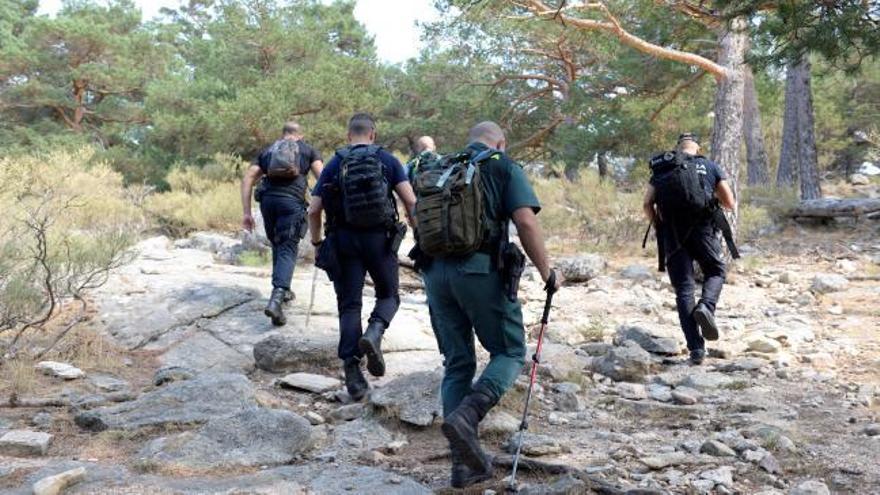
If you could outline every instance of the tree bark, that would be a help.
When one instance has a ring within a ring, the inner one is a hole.
[[[797,108],[799,164],[801,199],[808,200],[821,198],[821,193],[816,144],[814,130],[814,119],[813,100],[811,86],[811,66],[808,56],[804,55],[798,65],[796,73],[799,91],[799,104]]]
[[[783,131],[783,142],[777,176],[777,186],[792,186],[799,178],[801,199],[805,200],[821,198],[821,191],[814,128],[814,115],[811,84],[811,65],[806,55],[799,60],[788,65],[786,79],[786,92]]]
[[[799,156],[798,123],[798,108],[796,64],[789,63],[786,70],[785,107],[784,107],[782,144],[777,172],[776,187],[790,187],[794,185],[797,178],[798,167],[797,162]]]
[[[748,39],[745,18],[734,18],[727,29],[719,31],[720,52],[718,62],[725,67],[726,75],[720,82],[716,92],[714,110],[715,114],[711,144],[712,150],[711,158],[723,168],[735,197],[738,197],[738,177],[741,155],[740,150],[743,138],[743,117],[744,85],[743,76],[744,60]],[[737,212],[735,208],[730,217],[731,227],[736,230]]]
[[[761,116],[754,81],[754,76],[750,66],[745,64],[743,74],[744,82],[743,131],[746,143],[747,157],[747,182],[749,186],[769,185],[768,162],[763,135]]]
[[[597,159],[598,171],[600,179],[604,181],[607,177],[608,173],[608,166],[607,151],[602,150],[597,155]]]

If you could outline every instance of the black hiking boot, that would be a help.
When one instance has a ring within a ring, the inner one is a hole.
[[[286,290],[285,292],[283,301],[285,304],[290,303],[296,300],[296,297],[294,293],[290,290]]]
[[[367,369],[372,376],[379,377],[384,376],[386,370],[383,356],[381,350],[381,342],[386,326],[383,321],[377,319],[371,320],[365,333],[358,343],[359,349],[367,359]]]
[[[271,318],[272,324],[276,326],[282,326],[286,324],[286,319],[282,307],[286,290],[282,288],[274,288],[271,295],[268,303],[264,311],[265,315]]]
[[[484,473],[491,470],[491,458],[485,454],[479,442],[478,425],[492,407],[498,402],[498,398],[484,387],[477,385],[472,392],[464,398],[459,406],[445,419],[441,429],[450,444],[453,456],[457,455],[466,466],[476,473]]]
[[[701,330],[703,338],[709,341],[716,341],[719,337],[719,332],[713,314],[705,304],[701,302],[698,304],[693,313],[694,318]]]
[[[698,349],[690,351],[689,363],[694,366],[699,366],[703,364],[707,352],[703,349]]]
[[[360,401],[366,395],[369,385],[364,376],[361,369],[361,358],[353,357],[344,361],[344,365],[345,383],[347,391],[353,401]]]
[[[485,464],[489,467],[483,471],[475,471],[465,465],[454,449],[452,451],[452,461],[451,478],[450,483],[453,488],[461,489],[491,479],[494,475],[491,458],[487,456]]]

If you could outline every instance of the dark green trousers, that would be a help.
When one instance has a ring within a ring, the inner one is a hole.
[[[526,351],[522,312],[519,302],[512,302],[505,296],[500,273],[491,269],[490,256],[478,253],[466,259],[435,259],[423,273],[433,329],[444,360],[445,371],[441,390],[444,416],[448,416],[470,392],[476,369],[474,334],[490,355],[490,360],[479,379],[479,383],[487,387],[500,398],[514,383],[522,368]]]

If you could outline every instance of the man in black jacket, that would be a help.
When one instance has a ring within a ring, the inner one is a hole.
[[[277,327],[287,322],[282,307],[284,302],[293,298],[290,287],[297,256],[299,242],[305,235],[307,229],[306,206],[307,175],[310,170],[317,179],[324,167],[320,152],[302,140],[302,130],[297,122],[290,121],[284,124],[281,138],[263,151],[246,171],[241,184],[241,197],[243,208],[243,229],[253,231],[255,224],[251,208],[251,199],[254,186],[259,182],[257,196],[267,236],[272,244],[273,275],[272,280],[273,291],[264,312]],[[299,175],[292,180],[266,177],[273,153],[283,141],[294,141],[299,148]]]

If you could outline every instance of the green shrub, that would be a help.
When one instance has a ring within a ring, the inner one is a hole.
[[[128,260],[127,249],[146,224],[140,210],[129,202],[121,176],[103,162],[93,163],[94,151],[87,147],[78,151],[0,158],[0,207],[4,212],[0,221],[0,330],[37,322],[37,326],[53,316],[53,312],[69,300],[82,297],[83,292],[104,284],[109,271]]]
[[[177,166],[168,174],[167,181],[171,190],[149,196],[144,200],[144,208],[150,217],[167,233],[175,237],[182,237],[193,231],[204,230],[235,231],[240,226],[241,214],[239,180],[247,163],[228,155],[217,154],[213,162],[202,167],[196,166]]]

